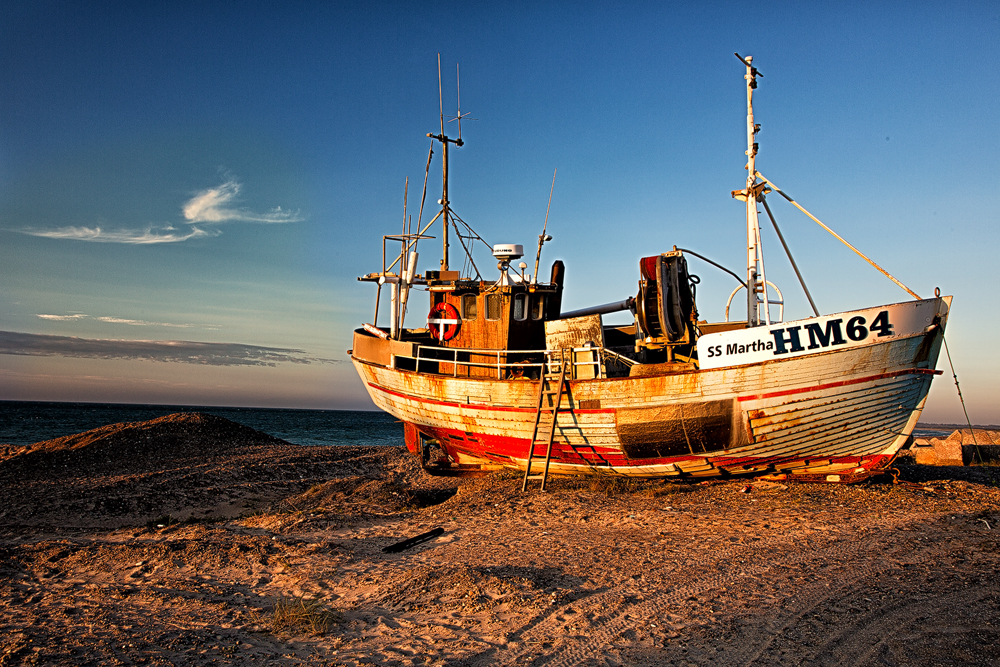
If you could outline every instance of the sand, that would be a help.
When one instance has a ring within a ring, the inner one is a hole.
[[[1000,636],[1000,467],[899,466],[901,477],[851,486],[738,479],[705,483],[616,483],[612,480],[555,480],[549,493],[521,493],[519,476],[503,472],[480,478],[428,478],[402,448],[298,447],[213,416],[189,414],[101,429],[28,447],[0,447],[0,665],[45,664],[207,665],[211,664],[558,665],[995,665]],[[382,553],[384,547],[439,526],[443,535],[399,554]]]

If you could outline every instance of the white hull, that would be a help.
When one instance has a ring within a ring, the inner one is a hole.
[[[743,365],[643,377],[574,380],[558,414],[550,472],[558,474],[614,473],[643,477],[761,473],[865,475],[888,465],[910,436],[922,409],[933,377],[948,307],[945,299],[917,303],[942,303],[940,325],[928,327],[929,331],[872,340],[864,344]],[[484,463],[524,468],[536,410],[536,384],[530,381],[461,378],[399,370],[354,359],[355,365],[376,405],[439,442],[443,451],[459,464]],[[667,435],[654,433],[680,424],[688,449],[680,453]],[[696,420],[716,425],[715,435],[725,434],[725,443],[702,428],[699,442],[690,442]],[[686,414],[704,413],[707,405],[713,413],[686,423]],[[643,442],[643,432],[648,428],[652,445]],[[731,429],[723,422],[731,417]]]

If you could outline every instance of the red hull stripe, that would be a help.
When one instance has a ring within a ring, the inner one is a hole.
[[[592,451],[578,451],[557,442],[553,449],[552,461],[560,464],[603,467],[610,465],[621,468],[629,468],[670,464],[681,464],[692,461],[707,461],[716,467],[738,473],[740,468],[777,466],[808,467],[807,461],[821,459],[833,465],[865,466],[869,471],[883,467],[891,457],[879,454],[872,455],[820,456],[804,452],[782,456],[753,456],[729,457],[707,454],[699,456],[685,455],[644,459],[629,459],[619,450],[613,448],[591,447]],[[480,434],[476,436],[476,441],[470,441],[467,434],[453,429],[439,428],[429,428],[428,433],[438,439],[444,450],[451,454],[458,453],[489,460],[504,465],[509,465],[514,458],[526,458],[528,450],[527,439]],[[544,456],[544,447],[536,447],[535,454]]]
[[[839,387],[869,382],[877,380],[913,374],[939,375],[943,372],[931,369],[910,369],[908,370],[898,371],[837,382],[819,384],[814,386],[738,397],[739,401],[757,400],[790,395],[824,390]]]

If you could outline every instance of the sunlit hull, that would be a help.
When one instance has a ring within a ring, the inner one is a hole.
[[[571,475],[611,473],[638,477],[711,476],[763,473],[863,477],[886,467],[909,438],[927,398],[943,334],[948,305],[941,305],[943,316],[920,332],[874,340],[867,344],[742,365],[638,377],[571,380],[557,416],[550,473]],[[453,465],[525,468],[537,407],[537,382],[457,377],[396,369],[355,358],[354,363],[375,405],[414,427],[424,439],[433,439]],[[945,304],[944,299],[916,303]]]

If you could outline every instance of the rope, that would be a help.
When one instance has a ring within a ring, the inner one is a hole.
[[[816,317],[820,316],[818,309],[793,258],[789,248],[764,197],[762,196],[758,199],[763,205],[791,264],[792,267],[802,287]]]
[[[946,339],[942,333],[942,338],[953,377],[967,423],[969,427],[976,453],[980,464],[985,463],[978,446],[974,429],[971,423],[960,387],[959,383],[950,354]]]
[[[760,172],[756,172],[756,175],[771,186],[775,192],[777,192],[788,201],[852,250],[880,272],[891,280],[915,299],[921,299],[918,295],[903,284],[884,269],[848,242],[810,213],[786,194],[772,182],[765,178]]]

